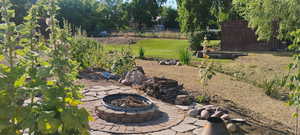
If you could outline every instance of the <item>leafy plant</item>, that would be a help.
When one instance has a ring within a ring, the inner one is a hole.
[[[72,40],[71,47],[71,52],[73,59],[80,63],[80,66],[83,68],[89,68],[87,67],[94,68],[98,68],[101,64],[99,63],[103,54],[103,48],[100,43],[95,40],[93,40],[83,36],[77,36]]]
[[[204,60],[200,66],[199,68],[199,72],[200,82],[203,88],[203,93],[205,93],[205,90],[207,89],[205,89],[208,84],[208,81],[211,80],[214,75],[216,75],[213,69],[213,63],[208,61],[209,60]]]
[[[144,58],[145,53],[145,49],[142,47],[140,47],[139,50],[139,58]]]
[[[189,65],[191,62],[192,57],[192,53],[190,52],[188,48],[182,48],[184,49],[180,49],[179,52],[179,59],[182,64],[184,64]]]
[[[196,51],[202,50],[203,46],[202,48],[201,43],[202,43],[205,36],[205,33],[203,32],[197,32],[199,33],[191,34],[189,37],[189,41],[191,50]]]
[[[209,97],[205,95],[199,95],[201,96],[197,96],[195,99],[197,103],[205,103],[209,102]]]
[[[115,50],[107,52],[103,55],[105,56],[101,58],[101,62],[102,66],[101,67],[116,74],[121,75],[122,75],[127,72],[131,70],[136,66],[135,59],[132,54],[131,50],[128,48],[123,48],[120,50]]]
[[[265,94],[272,97],[277,98],[279,94],[279,84],[278,80],[274,79],[270,80],[267,80],[263,81],[263,84],[262,82],[261,86],[264,90]]]
[[[1,0],[0,6],[2,21],[0,25],[0,43],[1,47],[0,56],[1,60],[0,69],[0,107],[0,134],[7,135],[32,134],[41,135],[58,135],[63,134],[84,135],[88,135],[88,112],[84,109],[80,109],[76,106],[80,103],[79,85],[72,84],[76,78],[77,70],[77,63],[71,60],[69,47],[72,38],[68,28],[61,29],[57,26],[55,16],[57,8],[54,0],[42,0],[32,7],[28,15],[25,19],[25,24],[17,25],[11,21],[14,16],[14,11],[10,10],[12,6],[8,0]],[[38,32],[40,17],[49,17],[48,22],[50,33],[50,40],[45,40],[42,35]]]

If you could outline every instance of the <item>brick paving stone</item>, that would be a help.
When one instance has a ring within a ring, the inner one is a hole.
[[[176,105],[176,107],[184,111],[185,111],[189,110],[190,106],[186,106]]]
[[[104,87],[107,89],[105,90],[110,90],[119,89],[121,87],[112,85],[110,86]]]
[[[196,118],[188,117],[186,117],[183,122],[183,123],[188,124],[193,124],[198,120]]]
[[[175,134],[178,135],[193,135],[192,132],[181,133],[179,132]]]
[[[108,89],[106,87],[102,86],[92,86],[91,89],[104,89],[102,90]]]
[[[110,131],[113,127],[113,125],[105,125],[105,127],[101,130],[106,131]]]
[[[97,92],[89,92],[84,94],[85,96],[89,96],[96,97],[97,96]]]
[[[122,90],[131,90],[133,88],[129,87],[122,87],[118,89]]]
[[[127,127],[123,125],[120,125],[118,131],[121,133],[126,133],[127,129]]]
[[[165,130],[157,132],[152,133],[149,135],[176,135],[176,131],[168,129],[166,130]]]
[[[174,127],[172,127],[172,130],[174,130],[181,133],[187,132],[191,131],[196,128],[196,126],[189,124],[180,124]]]
[[[109,133],[98,131],[90,131],[90,135],[112,135]]]
[[[86,96],[82,99],[80,100],[83,102],[87,102],[92,101],[99,100],[99,98],[90,96]]]
[[[194,130],[193,131],[193,135],[200,135],[202,133],[203,129],[204,128],[198,128]]]
[[[119,132],[119,130],[120,126],[116,125],[115,125],[109,130],[112,132]]]
[[[204,127],[208,122],[205,120],[198,120],[193,124],[200,127]]]

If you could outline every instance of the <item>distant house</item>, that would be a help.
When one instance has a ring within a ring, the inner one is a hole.
[[[257,37],[254,30],[248,28],[248,24],[246,21],[240,20],[232,20],[234,21],[229,21],[222,24],[221,29],[221,50],[232,51],[273,51],[285,49],[287,46],[282,44],[280,40],[274,39],[267,42],[259,41],[258,42]]]

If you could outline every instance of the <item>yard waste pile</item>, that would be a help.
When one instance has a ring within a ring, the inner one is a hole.
[[[163,78],[153,77],[154,78],[150,78],[146,81],[144,81],[140,89],[144,91],[147,95],[154,97],[163,101],[166,102],[174,104],[178,95],[188,95],[188,93],[184,90],[183,89],[183,85],[179,85],[177,81],[175,80]]]

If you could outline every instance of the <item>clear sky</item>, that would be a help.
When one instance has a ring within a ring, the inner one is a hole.
[[[166,4],[168,6],[170,6],[174,8],[177,8],[176,0],[168,0]]]

